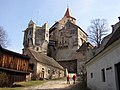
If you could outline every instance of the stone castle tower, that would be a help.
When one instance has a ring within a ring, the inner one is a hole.
[[[49,33],[48,24],[46,23],[41,27],[38,26],[31,20],[29,23],[27,28],[24,32],[24,36],[23,45],[24,47],[23,52],[27,49],[31,49],[37,51],[37,52],[41,52],[45,54],[47,54],[47,49],[49,41]]]
[[[69,72],[76,72],[77,70],[77,65],[76,50],[77,50],[81,47],[83,43],[87,42],[87,37],[88,35],[76,24],[76,20],[73,16],[72,18],[69,8],[68,7],[65,13],[63,18],[57,22],[50,28],[49,33],[50,37],[48,38],[50,38],[48,51],[48,55],[51,57],[52,57],[58,61],[63,67],[68,68]]]
[[[71,14],[69,9],[68,7],[62,19],[58,21],[49,29],[48,28],[48,24],[46,23],[41,27],[37,26],[32,20],[30,21],[27,28],[24,32],[24,38],[23,42],[24,48],[23,50],[30,49],[34,50],[38,52],[41,52],[48,55],[49,56],[53,58],[63,66],[63,67],[68,69],[68,72],[77,73],[75,72],[80,72],[80,67],[81,65],[86,59],[85,60],[86,56],[84,54],[86,52],[85,49],[84,50],[85,52],[83,52],[83,49],[87,42],[87,37],[88,35],[76,24],[76,20]],[[81,53],[81,49],[82,47],[82,51]]]

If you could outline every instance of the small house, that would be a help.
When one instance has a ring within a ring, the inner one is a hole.
[[[24,54],[29,56],[30,58],[30,62],[29,63],[34,65],[33,72],[31,74],[31,79],[51,79],[64,77],[64,68],[57,62],[53,59],[54,58],[49,57],[43,53],[41,52],[42,53],[33,50],[31,49],[27,49],[24,53]]]

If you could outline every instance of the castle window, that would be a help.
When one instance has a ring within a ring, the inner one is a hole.
[[[29,35],[31,35],[31,31],[29,31]]]
[[[70,28],[70,24],[68,27]]]
[[[91,73],[91,78],[93,78],[93,73]]]
[[[36,50],[38,51],[39,49],[37,46]]]
[[[31,37],[30,41],[31,39],[31,44],[33,44],[33,41]]]
[[[75,34],[75,30],[74,29],[70,31],[70,34]]]
[[[53,76],[55,74],[55,70],[53,70]]]
[[[105,82],[106,81],[105,78],[105,69],[101,69],[101,71],[102,81]]]
[[[66,42],[67,41],[63,42],[66,43]]]
[[[61,46],[61,41],[60,44]]]
[[[46,37],[48,37],[48,34],[46,34]]]
[[[44,68],[42,68],[42,71],[44,71]]]
[[[50,74],[50,69],[48,69],[48,74]]]

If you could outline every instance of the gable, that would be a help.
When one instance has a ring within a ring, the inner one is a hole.
[[[32,54],[29,50],[28,48],[26,51],[25,49],[24,55],[26,55],[30,57],[30,58],[29,62],[32,63],[36,64],[35,63],[37,62],[33,55]]]
[[[70,22],[69,20],[65,25],[65,27],[70,28],[74,28],[75,30],[79,30],[83,32],[81,33],[83,33],[87,36],[88,36],[86,32],[79,27],[79,26],[75,24]]]

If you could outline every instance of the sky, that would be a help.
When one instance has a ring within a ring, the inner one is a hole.
[[[41,26],[45,23],[48,22],[49,26],[49,28],[57,21],[61,19],[64,15],[67,8],[67,6],[69,6],[72,16],[76,18],[77,22],[77,25],[81,27],[86,33],[88,33],[87,29],[90,24],[91,24],[90,22],[91,20],[99,18],[100,19],[107,19],[108,25],[109,23],[110,33],[111,31],[111,26],[119,21],[118,18],[120,15],[120,0],[0,0],[0,26],[2,26],[7,33],[9,42],[7,49],[8,49],[15,52],[22,53],[23,45],[23,39],[24,35],[23,31],[27,28],[28,24],[31,19],[38,25]]]

